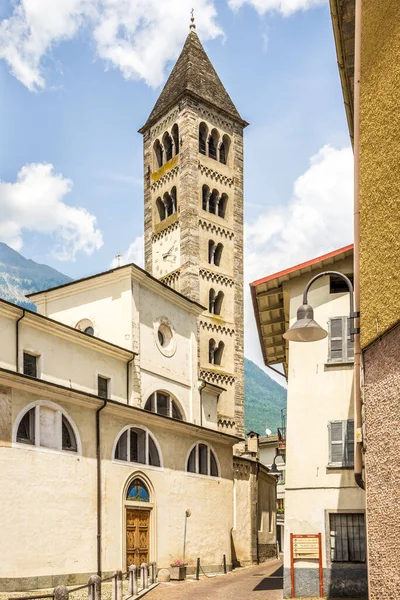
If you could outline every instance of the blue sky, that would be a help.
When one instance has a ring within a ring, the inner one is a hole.
[[[3,215],[0,226],[0,239],[35,261],[46,263],[75,278],[108,268],[117,253],[139,260],[143,222],[142,139],[137,130],[143,125],[156,100],[188,33],[189,9],[194,4],[198,33],[209,56],[241,115],[250,123],[245,133],[246,283],[352,241],[351,208],[351,154],[337,67],[328,3],[321,0],[180,0],[148,1],[121,0],[118,15],[110,15],[109,0],[58,0],[59,12],[52,16],[48,0],[36,0],[36,14],[30,14],[27,0],[14,3],[3,0],[0,10],[0,140],[0,208]],[[252,323],[245,350],[248,356],[261,363],[255,332]],[[307,222],[311,211],[319,233],[299,231],[298,223]],[[112,33],[112,18],[119,23]],[[251,318],[249,307],[245,310],[250,324]]]

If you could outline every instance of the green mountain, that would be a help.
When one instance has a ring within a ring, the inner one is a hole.
[[[72,279],[50,267],[25,258],[20,254],[5,244],[0,242],[0,297],[11,302],[32,310],[36,310],[35,305],[26,298],[25,294],[30,293],[63,284],[72,280]]]
[[[245,384],[245,433],[251,430],[255,431],[261,435],[265,435],[266,426],[275,434],[278,427],[281,427],[281,409],[286,408],[287,396],[287,390],[276,382],[250,360],[245,358],[244,366]]]

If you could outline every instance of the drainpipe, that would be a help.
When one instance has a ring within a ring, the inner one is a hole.
[[[360,133],[360,71],[361,49],[361,0],[356,0],[355,13],[355,48],[354,71],[354,286],[355,312],[359,314],[360,308],[360,222],[359,181],[360,161],[359,157],[360,147],[359,141]],[[355,425],[354,429],[355,443],[354,477],[357,484],[362,490],[366,489],[362,474],[362,412],[361,389],[361,358],[360,333],[354,338],[354,417]],[[358,318],[354,323],[354,327],[360,327]]]
[[[22,309],[22,314],[20,318],[16,321],[16,371],[18,374],[19,370],[19,325],[20,321],[24,318],[26,313],[24,309]]]
[[[96,412],[96,448],[97,470],[97,573],[101,578],[102,566],[101,555],[102,545],[101,541],[102,531],[102,505],[101,482],[101,458],[100,435],[100,412],[107,406],[107,399],[105,399],[103,404]]]

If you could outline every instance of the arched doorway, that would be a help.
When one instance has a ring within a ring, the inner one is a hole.
[[[128,569],[130,565],[134,564],[138,569],[142,563],[149,563],[152,559],[153,553],[151,547],[152,533],[151,531],[153,518],[152,513],[154,506],[152,499],[149,485],[139,473],[131,479],[125,489],[124,499],[125,524],[124,529],[125,551],[125,568]]]

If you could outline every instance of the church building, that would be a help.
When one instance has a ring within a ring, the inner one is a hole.
[[[28,296],[37,305],[36,313],[0,299],[0,461],[2,477],[0,529],[8,547],[0,564],[0,590],[13,591],[85,583],[94,572],[104,576],[133,564],[156,562],[159,568],[168,568],[173,561],[185,559],[192,570],[198,557],[207,571],[221,571],[224,554],[229,567],[254,563],[275,554],[276,481],[260,463],[242,455],[244,432],[243,348],[243,129],[245,125],[208,59],[192,24],[184,48],[142,131],[144,143],[144,215],[146,271],[132,263]]]

